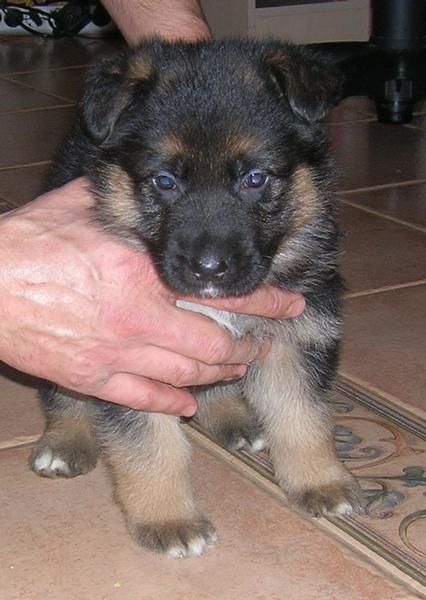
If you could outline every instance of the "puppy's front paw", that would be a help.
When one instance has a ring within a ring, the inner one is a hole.
[[[96,466],[98,451],[95,444],[79,443],[75,440],[55,440],[49,439],[49,436],[43,436],[36,445],[30,458],[30,466],[35,473],[41,476],[51,478],[71,478],[88,472]]]
[[[259,427],[234,427],[230,426],[215,433],[216,439],[225,447],[232,451],[244,449],[254,453],[258,452],[265,448],[266,442]]]
[[[153,524],[149,525],[142,523],[132,523],[130,520],[128,525],[133,538],[141,545],[154,552],[164,554],[172,558],[183,558],[199,556],[204,553],[208,546],[216,543],[217,539],[216,531],[211,523],[206,518],[200,517],[190,520],[185,520],[168,523]]]
[[[362,513],[364,508],[364,501],[361,489],[355,479],[350,476],[341,481],[337,481],[322,485],[314,488],[310,488],[296,494],[288,494],[289,499],[296,508],[303,513],[316,518],[323,516],[342,516],[351,514],[353,512]]]

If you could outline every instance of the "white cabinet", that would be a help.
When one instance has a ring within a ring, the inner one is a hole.
[[[256,7],[256,0],[201,0],[207,19],[216,38],[241,36],[266,37],[270,36],[301,43],[331,41],[350,41],[367,40],[369,36],[370,10],[370,0],[341,0],[312,3],[292,4],[290,0],[283,0],[282,6],[262,8]]]

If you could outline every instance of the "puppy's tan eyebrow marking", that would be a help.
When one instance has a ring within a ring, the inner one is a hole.
[[[251,135],[234,134],[227,137],[225,144],[226,150],[231,154],[236,156],[252,152],[259,149],[259,141]]]
[[[148,58],[143,56],[136,56],[135,59],[129,62],[126,75],[130,79],[134,79],[143,81],[152,78],[154,71],[153,66]]]
[[[168,154],[172,156],[178,156],[187,155],[191,154],[190,147],[185,143],[183,139],[178,136],[174,134],[171,134],[159,139],[156,144],[156,148],[163,153]]]

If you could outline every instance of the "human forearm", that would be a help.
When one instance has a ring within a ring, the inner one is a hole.
[[[168,40],[184,39],[189,41],[209,38],[211,34],[203,16],[199,0],[103,0],[103,4],[108,11],[129,44],[134,45],[143,39],[158,36]]]

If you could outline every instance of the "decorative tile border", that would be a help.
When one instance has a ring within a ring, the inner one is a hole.
[[[401,411],[342,382],[339,386],[335,405],[336,419],[335,439],[339,457],[357,477],[366,495],[367,503],[365,515],[353,515],[349,517],[328,519],[327,529],[339,530],[356,543],[358,550],[368,553],[369,557],[377,557],[382,566],[387,563],[394,575],[411,584],[418,593],[426,583],[426,538],[425,534],[426,504],[426,453],[425,430],[414,416]],[[267,488],[275,494],[281,494],[275,484],[272,469],[266,452],[254,454],[242,450],[235,452],[221,452],[222,457],[247,471],[247,467],[256,472],[254,479],[262,486],[264,481]],[[204,433],[195,425],[196,430]],[[318,523],[326,521],[322,518]]]

